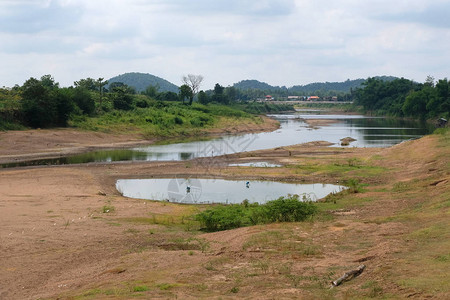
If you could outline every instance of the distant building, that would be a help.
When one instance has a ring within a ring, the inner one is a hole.
[[[316,101],[320,100],[320,97],[316,96],[310,96],[306,99],[309,101]]]
[[[274,100],[273,96],[269,95],[266,95],[265,98],[266,101],[269,101]]]

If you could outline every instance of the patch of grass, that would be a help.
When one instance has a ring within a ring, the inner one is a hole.
[[[144,285],[140,285],[138,286],[134,286],[132,289],[133,292],[144,292],[150,290],[150,288],[148,286]]]
[[[248,238],[246,242],[243,245],[243,250],[255,249],[259,249],[259,251],[264,251],[266,255],[272,253],[288,253],[303,257],[320,255],[322,252],[321,247],[312,243],[312,241],[303,237],[300,237],[289,230],[280,231],[268,231],[255,234]]]
[[[411,189],[411,185],[405,182],[398,182],[394,184],[392,188],[392,192],[397,193],[402,193],[407,191]]]
[[[115,207],[111,205],[106,205],[102,207],[102,213],[111,213],[115,212]]]
[[[310,158],[309,161],[299,165],[287,165],[286,167],[294,169],[296,174],[313,175],[325,175],[334,176],[340,178],[344,180],[354,178],[363,177],[367,178],[381,175],[386,169],[382,167],[377,166],[373,166],[369,164],[365,163],[359,159],[355,158],[346,159],[339,162],[329,163],[324,163],[319,161],[315,159]]]
[[[376,281],[371,280],[366,282],[360,287],[363,289],[367,290],[369,291],[365,294],[370,298],[374,298],[379,297],[383,295],[383,290]]]
[[[161,290],[169,290],[177,286],[175,285],[177,284],[164,283],[159,284],[155,285]]]

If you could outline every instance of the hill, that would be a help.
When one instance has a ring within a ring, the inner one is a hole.
[[[352,89],[359,88],[366,79],[359,79],[351,80],[349,79],[343,82],[320,82],[312,83],[304,85],[296,85],[289,88],[276,86],[272,86],[264,82],[261,82],[257,80],[243,80],[233,85],[236,88],[242,90],[255,90],[274,91],[287,90],[294,93],[312,93],[318,91],[327,91],[348,92]],[[392,81],[397,77],[387,76],[377,76],[375,77],[384,81]]]
[[[277,86],[272,86],[264,82],[261,82],[257,80],[243,80],[239,82],[234,84],[233,87],[242,90],[256,89],[257,90],[278,90],[281,88]]]
[[[156,76],[150,74],[144,73],[130,72],[132,73],[127,73],[113,77],[108,80],[109,84],[115,82],[121,82],[135,88],[137,92],[144,91],[147,87],[151,85],[159,87],[159,92],[169,92],[167,91],[178,93],[178,86],[166,80]]]

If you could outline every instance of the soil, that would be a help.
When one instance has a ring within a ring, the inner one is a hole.
[[[207,158],[184,162],[142,162],[0,169],[0,299],[126,299],[131,297],[146,299],[270,299],[383,297],[392,298],[428,298],[443,299],[450,296],[445,286],[435,290],[400,283],[403,275],[420,271],[409,262],[416,245],[406,238],[419,227],[396,217],[405,211],[449,193],[450,180],[448,148],[439,148],[437,137],[425,137],[386,149],[351,149],[329,148],[325,141],[268,150],[233,154],[213,160]],[[346,162],[355,159],[389,170],[381,176],[360,178],[375,187],[350,196],[350,205],[330,207],[328,219],[313,222],[263,225],[212,233],[198,233],[187,217],[201,207],[124,198],[114,189],[117,178],[140,178],[202,175],[206,177],[276,179],[288,181],[336,182],[341,176],[331,173],[298,173],[294,167],[270,168],[228,167],[228,163],[260,160],[300,167],[312,161],[329,164]],[[111,135],[66,129],[0,132],[0,158],[2,162],[72,153],[100,147],[110,148],[150,142],[133,135]],[[360,264],[366,264],[367,268],[359,277],[332,290],[329,283]],[[396,187],[402,187],[399,183],[421,185],[407,196],[390,192]],[[448,263],[436,267],[438,273],[447,271],[444,281],[448,283]],[[437,218],[446,225],[449,219]]]

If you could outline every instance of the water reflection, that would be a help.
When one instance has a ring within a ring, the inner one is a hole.
[[[351,137],[357,140],[350,143],[348,147],[388,147],[409,139],[413,139],[431,133],[432,129],[425,124],[411,120],[403,120],[355,115],[332,115],[314,112],[308,114],[303,112],[293,114],[277,115],[270,115],[279,120],[281,126],[278,130],[271,132],[256,133],[236,135],[229,135],[209,140],[205,139],[188,142],[175,142],[167,144],[144,146],[126,150],[98,151],[72,156],[0,165],[2,167],[11,167],[37,165],[71,164],[95,162],[136,161],[150,161],[187,160],[199,157],[209,157],[240,152],[274,148],[315,141],[324,141],[331,142],[336,147],[341,146],[340,139],[347,137]],[[303,120],[328,119],[335,121],[327,126],[317,126],[312,128]]]
[[[276,199],[282,196],[286,196],[296,194],[306,200],[315,201],[333,192],[338,192],[346,187],[328,184],[298,184],[267,181],[247,181],[243,180],[239,181],[216,179],[176,178],[160,178],[158,179],[121,179],[116,182],[116,187],[118,191],[126,197],[151,200],[169,201],[173,202],[198,204],[203,203],[240,203],[246,199],[252,203],[256,202],[261,203]]]

